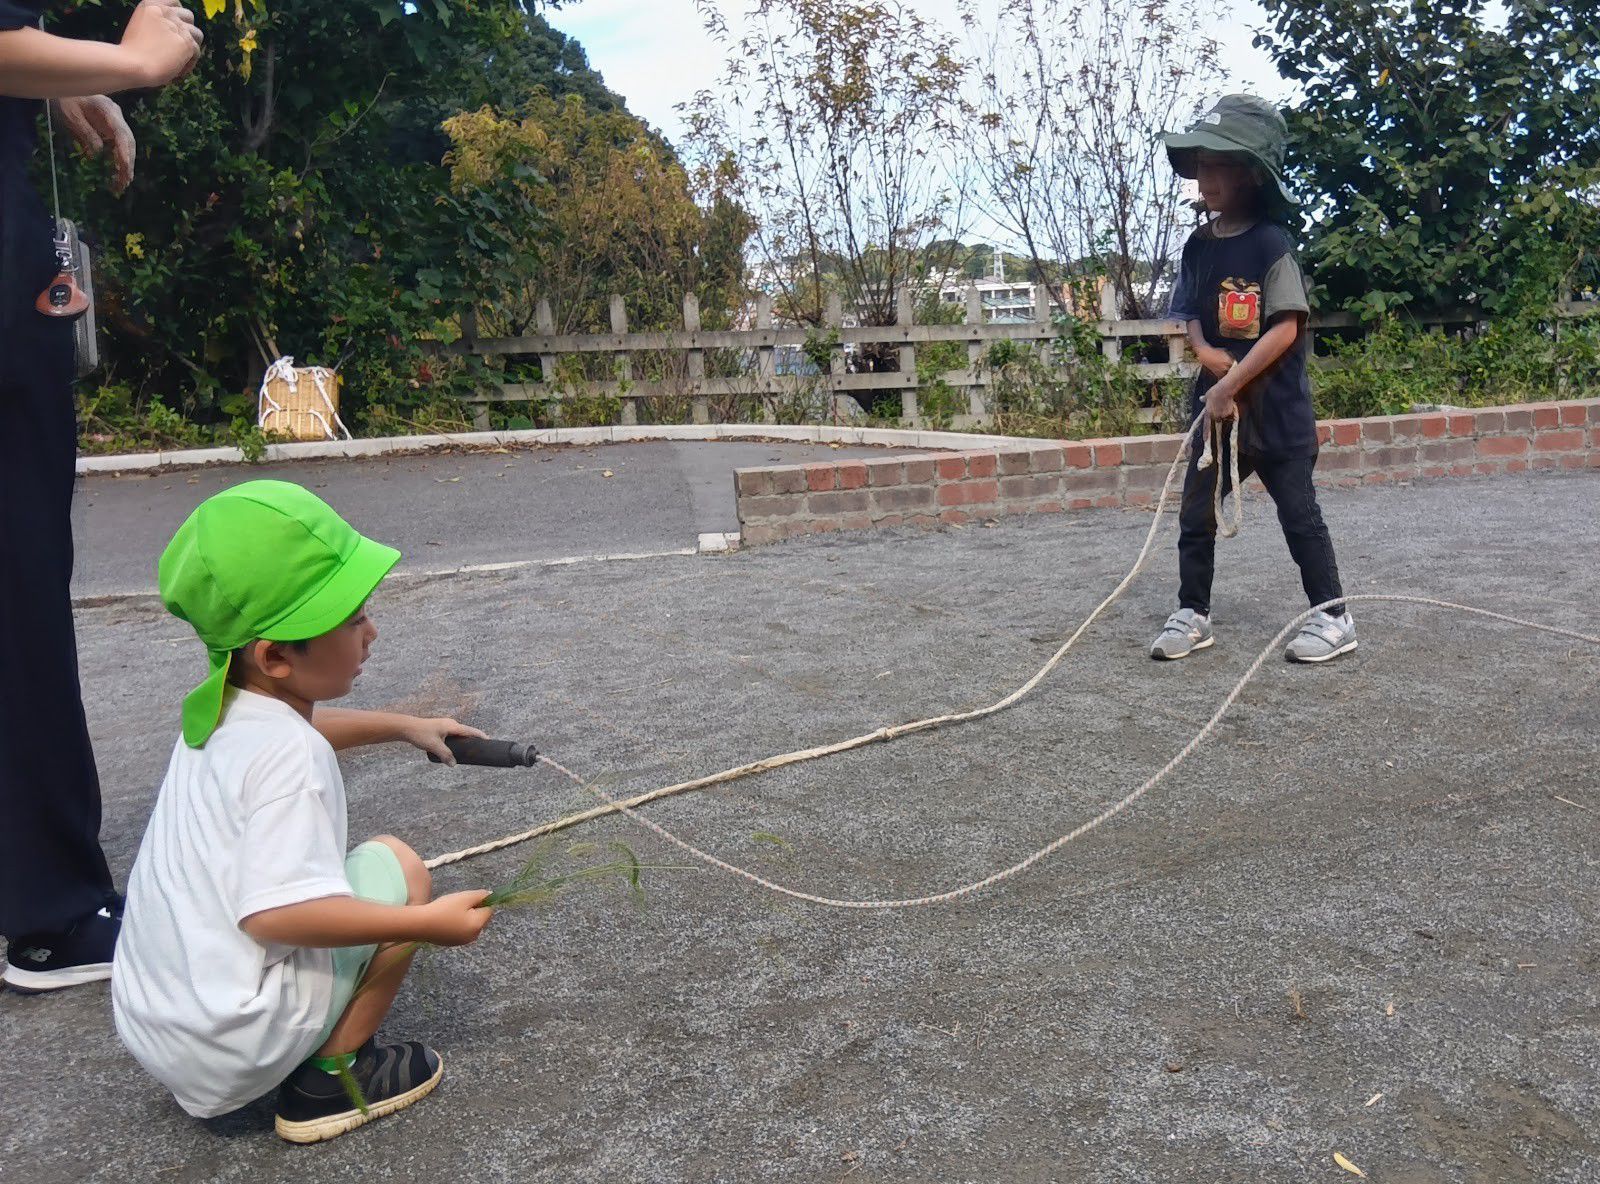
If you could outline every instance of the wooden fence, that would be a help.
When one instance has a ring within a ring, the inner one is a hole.
[[[1043,347],[1048,361],[1059,336],[1048,291],[1037,286],[1031,321],[986,323],[979,291],[968,290],[963,324],[917,324],[909,291],[900,292],[895,326],[847,326],[837,294],[828,301],[823,330],[775,324],[772,298],[759,296],[750,328],[702,330],[698,299],[691,293],[683,298],[682,329],[630,333],[623,297],[610,297],[610,333],[557,335],[549,301],[537,302],[536,333],[514,337],[478,338],[475,311],[463,316],[463,336],[449,352],[485,356],[538,355],[543,379],[539,382],[505,384],[474,397],[476,426],[487,428],[489,402],[560,402],[568,392],[557,376],[561,357],[608,356],[612,378],[585,380],[572,386],[583,394],[617,397],[621,402],[621,424],[637,424],[639,400],[688,399],[693,423],[711,423],[712,399],[759,399],[765,421],[774,420],[773,398],[821,391],[835,420],[849,414],[839,396],[899,392],[901,417],[915,427],[924,427],[918,404],[917,349],[942,342],[965,345],[967,365],[935,376],[966,394],[967,414],[955,417],[953,428],[972,427],[987,420],[986,394],[993,376],[985,361],[990,345],[1004,340]],[[1165,342],[1167,360],[1132,362],[1131,369],[1150,380],[1194,374],[1198,365],[1188,350],[1183,322],[1167,319],[1101,321],[1096,325],[1105,357],[1121,360],[1132,343]],[[892,347],[899,353],[897,370],[851,373],[849,355],[864,346]],[[635,353],[666,354],[682,359],[672,379],[635,380]],[[825,353],[828,364],[819,374],[778,373],[779,351],[807,349],[814,354]],[[1415,318],[1424,325],[1457,327],[1481,322],[1481,312],[1453,308]],[[707,376],[707,351],[729,351],[741,360],[735,376]],[[1352,328],[1359,323],[1350,313],[1313,315],[1313,330]],[[1584,316],[1600,309],[1600,303],[1564,300],[1555,307],[1558,318]]]

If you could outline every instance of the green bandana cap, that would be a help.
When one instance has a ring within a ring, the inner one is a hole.
[[[349,620],[399,559],[401,553],[361,536],[320,498],[295,483],[257,479],[220,492],[201,503],[178,530],[158,561],[158,587],[167,610],[190,624],[209,651],[210,675],[182,701],[183,738],[190,747],[203,747],[219,723],[232,652],[254,640],[297,641],[318,637]]]
[[[1244,158],[1268,174],[1271,183],[1264,187],[1269,213],[1279,217],[1294,210],[1299,204],[1287,188],[1283,177],[1287,124],[1277,109],[1263,100],[1250,95],[1230,95],[1222,98],[1184,133],[1167,134],[1162,138],[1172,167],[1182,177],[1193,179],[1197,176],[1197,155],[1201,150]]]

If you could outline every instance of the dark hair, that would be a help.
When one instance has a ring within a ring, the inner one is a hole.
[[[274,643],[284,645],[297,653],[306,653],[309,647],[309,639]],[[240,685],[237,680],[241,677],[241,665],[236,662],[230,664],[228,679],[232,685]],[[252,641],[232,651],[232,657],[237,658],[242,658],[246,652],[256,642]]]

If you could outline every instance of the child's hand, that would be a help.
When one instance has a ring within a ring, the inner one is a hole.
[[[1196,351],[1198,360],[1204,369],[1214,377],[1219,379],[1225,376],[1235,364],[1233,357],[1226,351],[1214,346],[1205,346]]]
[[[1208,392],[1205,398],[1205,409],[1213,422],[1223,422],[1237,417],[1238,411],[1234,395],[1225,383],[1219,383]]]
[[[438,757],[443,764],[452,766],[456,764],[455,758],[445,743],[446,738],[452,736],[467,736],[487,739],[486,733],[462,724],[451,718],[410,718],[402,728],[401,738],[421,749]]]
[[[446,895],[419,907],[421,921],[415,939],[441,946],[462,946],[474,942],[492,918],[493,908],[478,907],[491,894],[486,890],[471,890]]]

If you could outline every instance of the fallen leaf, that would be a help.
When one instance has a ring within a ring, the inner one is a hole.
[[[1336,1164],[1348,1172],[1362,1178],[1366,1178],[1366,1173],[1341,1154],[1335,1151],[1333,1158]]]
[[[1167,1072],[1172,1073],[1176,1073],[1181,1072],[1184,1066],[1180,1061],[1168,1061],[1165,1066]]]
[[[614,476],[614,472],[609,469],[603,471],[602,476],[605,478],[610,478]]]
[[[1386,1015],[1392,1017],[1395,1013],[1395,1005],[1391,1002],[1387,1004],[1386,1011]]]

